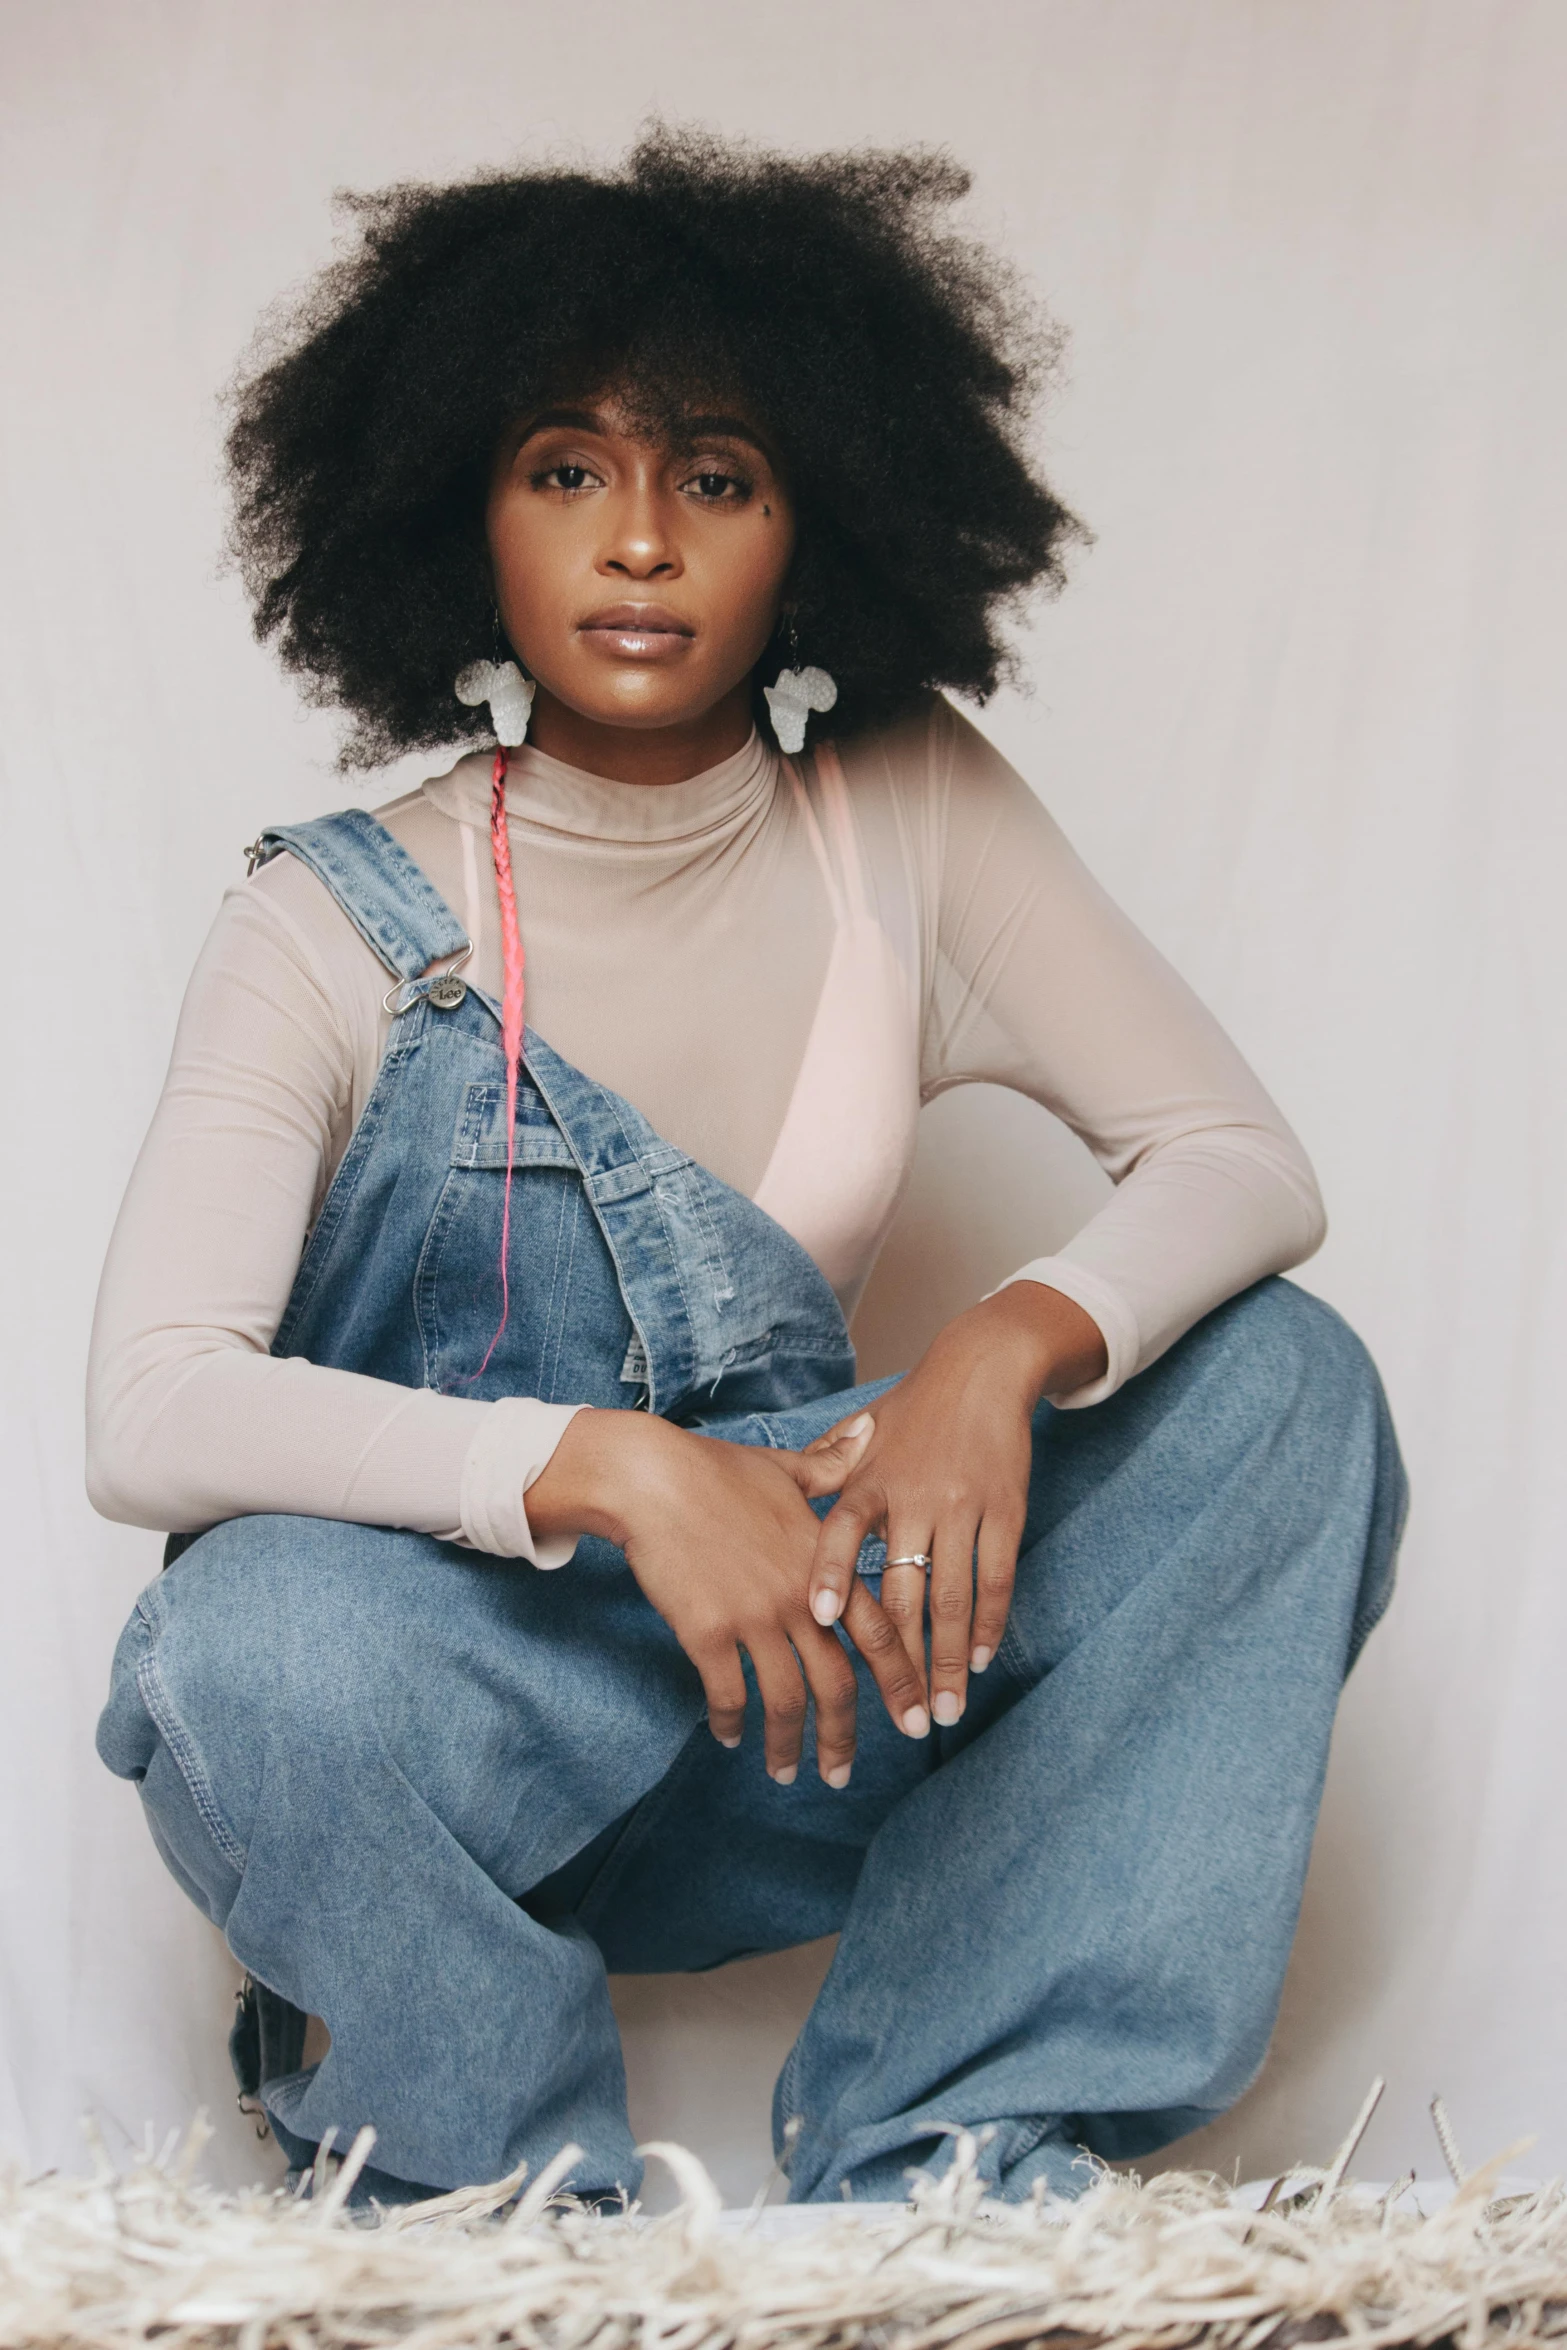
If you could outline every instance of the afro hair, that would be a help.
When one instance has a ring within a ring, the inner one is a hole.
[[[235,499],[234,546],[257,626],[317,702],[341,707],[355,722],[342,757],[353,766],[485,735],[486,720],[454,699],[454,673],[491,647],[494,608],[483,516],[492,456],[507,426],[532,408],[610,388],[676,429],[682,407],[717,392],[742,400],[772,436],[797,508],[797,545],[786,593],[801,658],[834,674],[840,735],[896,719],[940,688],[983,701],[1007,665],[998,620],[1029,586],[1059,587],[1063,546],[1079,527],[1027,461],[1023,431],[1055,345],[995,256],[950,232],[940,216],[970,185],[950,159],[923,151],[784,157],[689,133],[654,128],[616,171],[546,168],[344,199],[358,231],[352,251],[316,279],[237,384],[228,453]]]

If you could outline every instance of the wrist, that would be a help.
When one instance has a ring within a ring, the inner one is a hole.
[[[1103,1377],[1108,1367],[1108,1350],[1104,1334],[1088,1312],[1062,1292],[1030,1279],[1019,1279],[991,1294],[974,1310],[985,1317],[988,1342],[1013,1351],[1033,1402],[1043,1396],[1068,1394]]]
[[[526,1491],[525,1503],[530,1529],[538,1536],[592,1534],[623,1545],[631,1499],[662,1482],[675,1452],[686,1441],[681,1431],[644,1412],[590,1408],[579,1411],[570,1422],[545,1469]]]

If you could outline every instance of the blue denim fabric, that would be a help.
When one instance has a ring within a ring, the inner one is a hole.
[[[294,2154],[373,2121],[379,2193],[458,2186],[580,2142],[583,2192],[639,2185],[606,1972],[689,1969],[839,1931],[837,1958],[776,2088],[775,2135],[799,2119],[789,2181],[794,2200],[899,2197],[912,2165],[943,2165],[951,2124],[992,2125],[982,2162],[997,2192],[1018,2197],[1039,2177],[1070,2193],[1079,2146],[1112,2158],[1150,2150],[1221,2112],[1262,2062],[1293,1933],[1340,1682],[1389,1594],[1405,1488],[1386,1405],[1365,1350],[1330,1308],[1275,1279],[1230,1302],[1108,1403],[1077,1414],[1038,1409],[1030,1505],[1009,1632],[959,1725],[915,1744],[893,1729],[862,1666],[859,1758],[848,1790],[767,1779],[755,1705],[736,1753],[710,1739],[697,1675],[611,1545],[590,1538],[557,1575],[504,1565],[420,1535],[304,1518],[254,1516],[212,1528],[142,1597],[120,1642],[98,1744],[108,1767],[136,1781],[167,1865],[256,1977],[330,2026],[328,2057],[264,2090],[281,2143]],[[644,1406],[741,1443],[801,1445],[885,1385],[855,1388],[843,1318],[818,1268],[778,1226],[532,1036],[518,1119],[510,1329],[483,1379],[470,1381],[497,1319],[504,1085],[494,1004],[474,990],[451,1012],[425,1002],[417,974],[462,942],[454,919],[389,835],[360,814],[274,836],[312,863],[401,982],[408,1008],[301,1264],[277,1349],[414,1384]]]
[[[781,1408],[849,1385],[855,1362],[841,1311],[825,1277],[789,1233],[662,1138],[628,1102],[581,1075],[529,1029],[515,1125],[511,1310],[506,1332],[482,1375],[476,1375],[501,1314],[499,1259],[507,1091],[496,1004],[475,987],[455,1009],[435,1009],[416,974],[465,943],[460,927],[408,854],[372,819],[356,811],[264,837],[308,861],[400,981],[401,1010],[376,1083],[307,1245],[273,1352],[485,1400],[515,1394],[608,1407],[639,1405],[685,1424],[701,1414]]]

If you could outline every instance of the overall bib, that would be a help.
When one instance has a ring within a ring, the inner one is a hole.
[[[197,1538],[142,1597],[120,1641],[98,1743],[108,1767],[137,1782],[159,1851],[253,1977],[329,2026],[328,2056],[263,2084],[269,2118],[292,2156],[375,2124],[373,2190],[386,2199],[493,2178],[577,2140],[582,2193],[639,2186],[606,1971],[692,1969],[838,1932],[836,1959],[775,2091],[775,2141],[792,2121],[791,2198],[901,2197],[911,2165],[941,2165],[952,2125],[991,2126],[981,2165],[999,2194],[1082,2185],[1081,2146],[1111,2158],[1148,2151],[1223,2111],[1262,2062],[1289,1953],[1341,1679],[1387,1600],[1404,1501],[1402,1470],[1376,1374],[1354,1334],[1319,1300],[1274,1279],[1223,1306],[1117,1396],[1085,1412],[1037,1411],[1029,1512],[1008,1634],[958,1726],[913,1743],[895,1729],[859,1660],[859,1749],[850,1787],[827,1790],[807,1757],[792,1788],[767,1779],[755,1701],[738,1752],[711,1739],[698,1675],[612,1545],[590,1537],[556,1574],[400,1531],[282,1515],[232,1519]],[[474,986],[431,993],[430,967],[467,943],[451,908],[375,819],[356,811],[264,836],[309,864],[396,980],[398,1013],[377,1081],[306,1247],[273,1352],[482,1400],[518,1395],[650,1411],[733,1442],[798,1447],[888,1385],[857,1387],[844,1317],[818,1266],[773,1218],[659,1137],[637,1110],[528,1035],[516,1114],[509,1324],[481,1374],[498,1313],[507,1087],[496,1004]]]

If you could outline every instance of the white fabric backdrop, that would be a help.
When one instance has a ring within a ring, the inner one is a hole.
[[[1567,2162],[1567,2011],[1557,1995],[1563,1942],[1564,1362],[1562,1003],[1563,475],[1567,12],[1546,0],[920,0],[673,0],[636,12],[594,0],[267,0],[9,0],[2,7],[0,772],[5,790],[7,1454],[0,1686],[8,1759],[0,1794],[0,2146],[33,2166],[79,2159],[78,2115],[96,2108],[115,2147],[212,2104],[227,2177],[271,2160],[233,2113],[221,2044],[232,1972],[154,1859],[132,1792],[101,1773],[89,1741],[115,1631],[157,1558],[154,1538],[95,1522],[81,1496],[79,1388],[102,1243],[157,1089],[186,969],[257,825],[341,804],[326,722],[300,716],[220,574],[215,396],[263,304],[327,255],[329,191],[548,152],[614,153],[649,110],[795,144],[943,140],[979,169],[974,218],[1033,270],[1074,339],[1048,442],[1056,475],[1099,539],[1030,639],[1037,689],[986,718],[1112,888],[1232,1025],[1316,1153],[1336,1223],[1308,1279],[1355,1319],[1384,1364],[1418,1490],[1401,1599],[1348,1694],[1295,1968],[1270,2066],[1234,2116],[1182,2150],[1254,2172],[1329,2148],[1375,2068],[1393,2084],[1362,2159],[1373,2172],[1433,2164],[1423,2105],[1438,2086],[1475,2154],[1537,2128],[1537,2167]],[[859,1324],[871,1369],[902,1360],[936,1319],[1080,1218],[1095,1180],[1075,1146],[1024,1103],[975,1092],[931,1112],[914,1189]],[[765,2091],[823,1958],[812,1952],[623,1994],[638,2122],[694,2140],[735,2196],[765,2169]]]

